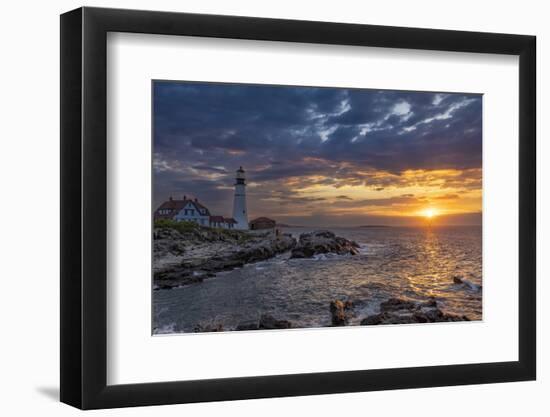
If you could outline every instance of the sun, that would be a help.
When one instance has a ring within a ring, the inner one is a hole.
[[[437,209],[433,208],[428,208],[423,211],[422,210],[422,215],[428,219],[431,219],[437,216],[438,212]]]

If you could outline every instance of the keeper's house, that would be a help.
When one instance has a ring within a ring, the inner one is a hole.
[[[236,222],[234,219],[221,216],[212,216],[208,208],[201,204],[197,198],[193,199],[189,199],[184,195],[182,200],[173,199],[171,196],[169,200],[162,203],[154,213],[154,220],[164,219],[178,221],[186,221],[193,222],[206,227],[214,227],[232,229]]]

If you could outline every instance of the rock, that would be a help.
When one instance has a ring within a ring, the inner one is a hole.
[[[427,301],[420,304],[421,306],[428,307],[437,307],[437,303],[435,298],[433,297],[429,297],[431,298]]]
[[[277,320],[272,315],[263,314],[260,318],[258,329],[287,329],[292,327],[291,322],[284,320]]]
[[[317,254],[334,253],[340,255],[348,254],[355,255],[360,252],[356,249],[360,246],[355,242],[350,241],[342,237],[336,236],[333,232],[323,230],[306,233],[302,233],[296,246],[292,249],[291,258],[310,258]]]
[[[292,250],[291,257],[292,258],[309,258],[313,257],[316,253],[314,249],[310,247],[300,247]]]
[[[223,325],[218,323],[219,324],[199,324],[194,327],[193,331],[197,333],[204,332],[220,332],[224,331]]]
[[[381,312],[394,311],[406,309],[414,309],[416,305],[413,301],[408,301],[396,298],[391,298],[381,303],[380,304],[380,308]]]
[[[257,330],[259,329],[259,325],[258,322],[242,322],[244,323],[239,323],[235,329],[235,330],[240,331],[253,330]]]
[[[173,286],[165,284],[162,284],[157,287],[158,290],[172,289],[173,287]]]
[[[156,289],[161,290],[171,289],[176,287],[198,283],[202,282],[208,274],[200,275],[194,275],[189,272],[183,272],[173,271],[171,272],[164,272],[160,274],[155,274],[154,280],[156,287]]]
[[[279,320],[268,314],[262,314],[259,321],[247,321],[239,323],[236,327],[235,330],[239,331],[254,330],[281,329],[285,329],[292,328],[292,322],[285,320]]]
[[[412,301],[395,298],[390,298],[380,304],[380,313],[369,316],[363,319],[359,324],[363,325],[396,324],[423,323],[462,321],[470,321],[467,316],[459,316],[443,312],[438,306],[436,300],[432,298],[426,302],[418,303]]]
[[[477,292],[481,292],[482,290],[482,286],[474,283],[461,277],[457,276],[453,276],[453,283],[458,285],[462,285],[464,288]]]
[[[353,303],[350,301],[348,301],[335,300],[330,302],[331,321],[333,326],[344,326],[348,324],[349,320],[352,316]]]
[[[383,315],[381,314],[376,314],[367,317],[360,322],[361,325],[375,325],[382,324],[383,319]]]

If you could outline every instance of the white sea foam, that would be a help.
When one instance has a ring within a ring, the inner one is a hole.
[[[359,254],[364,255],[374,255],[378,253],[388,246],[381,244],[371,243],[367,244],[363,243],[360,243],[358,248]]]

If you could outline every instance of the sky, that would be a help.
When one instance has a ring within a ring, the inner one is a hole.
[[[382,90],[160,81],[153,81],[153,147],[154,205],[158,206],[169,198],[196,197],[215,215],[231,217],[235,172],[241,165],[246,172],[249,220],[261,216],[271,217],[281,223],[304,226],[410,225],[429,223],[465,225],[481,224],[482,190],[482,95],[476,94],[421,92]]]

